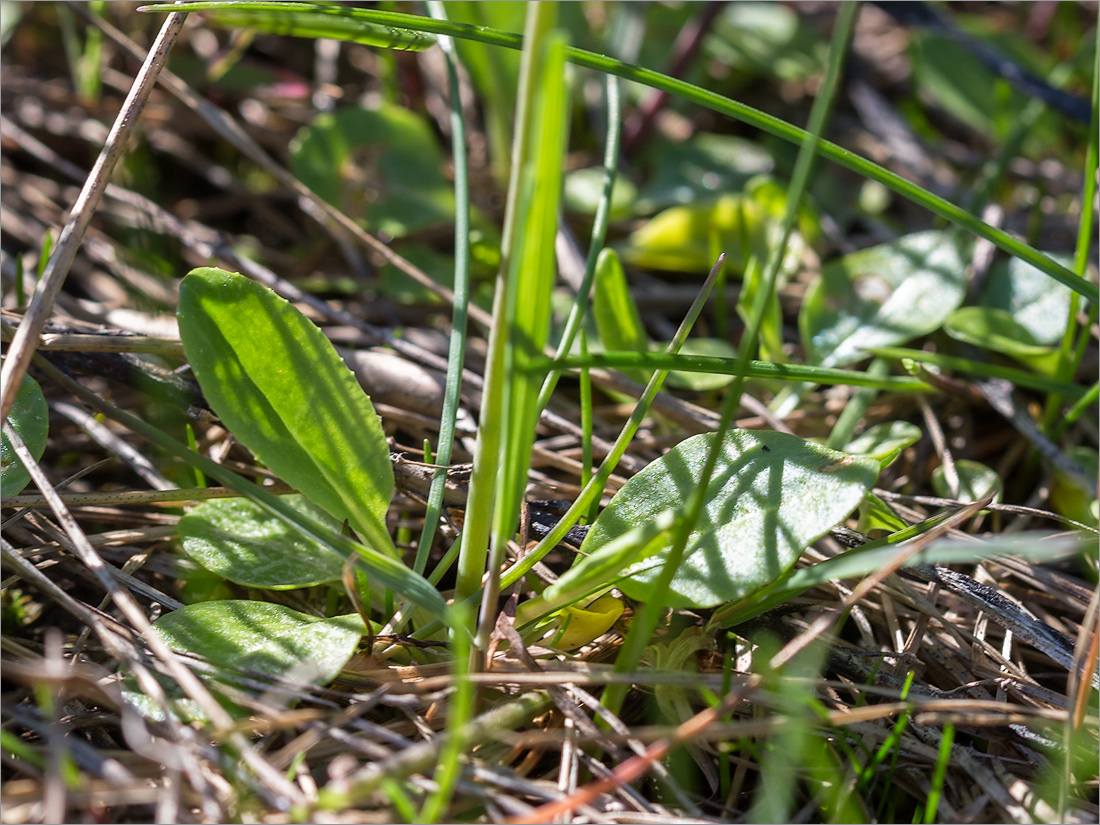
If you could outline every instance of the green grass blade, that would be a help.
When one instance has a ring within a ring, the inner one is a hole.
[[[534,371],[590,368],[639,369],[656,369],[729,375],[737,375],[738,360],[724,357],[652,352],[644,353],[614,351],[587,355],[568,356],[557,359],[534,359],[528,367]],[[886,391],[911,392],[934,392],[934,388],[922,380],[909,376],[878,375],[868,372],[792,364],[776,364],[764,361],[751,360],[746,368],[745,377],[752,378],[799,382],[811,381],[822,384],[870,387]]]
[[[1100,301],[1100,288],[1010,234],[983,221],[959,206],[852,152],[828,141],[820,140],[816,149],[822,156],[869,179],[877,181],[892,191],[988,241],[1009,254],[1021,258],[1091,301]],[[610,74],[663,91],[740,121],[799,146],[808,138],[807,132],[780,119],[716,93],[658,72],[570,46],[566,57],[576,65]],[[345,14],[401,28],[474,40],[513,49],[522,49],[523,36],[493,29],[432,20],[416,15],[341,7],[323,4],[289,4],[327,14]],[[139,8],[146,11],[171,12],[204,11],[224,4],[214,2],[147,5]],[[233,3],[241,8],[264,9],[276,5],[285,10],[284,4],[260,3]]]
[[[439,40],[447,65],[449,94],[451,105],[450,115],[456,210],[455,229],[454,304],[446,380],[435,463],[446,466],[451,462],[457,412],[460,401],[461,383],[466,343],[470,279],[469,187],[465,123],[460,100],[460,91],[453,43],[449,37],[443,36]],[[441,514],[447,472],[440,470],[434,476],[427,501],[424,523],[413,566],[415,572],[423,574]],[[445,13],[442,3],[433,1],[428,6],[434,16],[441,16]]]

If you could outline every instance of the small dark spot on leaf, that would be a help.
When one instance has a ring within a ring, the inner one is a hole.
[[[771,452],[771,448],[766,445],[762,445],[762,450],[765,452]]]

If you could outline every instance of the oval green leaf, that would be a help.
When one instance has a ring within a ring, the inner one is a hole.
[[[644,353],[649,349],[649,340],[636,304],[630,292],[629,285],[618,254],[613,249],[605,248],[599,253],[595,268],[593,290],[593,315],[603,348],[608,351],[620,350]],[[649,370],[624,368],[623,373],[643,383],[648,380]]]
[[[29,376],[24,376],[8,419],[35,459],[41,459],[47,443],[49,410],[43,394],[37,382]],[[18,495],[30,481],[30,475],[16,455],[5,433],[0,448],[0,488],[4,497]]]
[[[783,433],[734,430],[725,437],[700,520],[689,538],[684,560],[667,593],[659,596],[667,605],[679,607],[708,607],[737,600],[769,583],[794,564],[805,548],[852,512],[878,477],[879,462],[830,450]],[[692,489],[701,483],[700,475],[714,434],[704,434],[687,439],[625,483],[593,525],[581,549],[586,555],[670,508],[680,508]],[[667,548],[631,569],[618,585],[627,595],[643,601],[653,599],[652,586]]]
[[[356,651],[366,627],[357,613],[328,619],[310,616],[280,605],[259,601],[223,600],[190,605],[162,616],[153,625],[164,641],[174,649],[202,656],[214,665],[232,671],[249,671],[297,683],[326,684],[332,681]],[[139,712],[155,720],[163,720],[163,711],[152,699],[138,690],[131,679],[124,683],[124,694]],[[194,701],[181,696],[173,685],[165,685],[170,707],[183,720],[203,720],[206,716]],[[230,712],[241,713],[240,708],[230,708]]]
[[[1066,286],[1050,279],[1045,273],[1018,257],[993,263],[982,291],[981,306],[1007,311],[1016,322],[1028,331],[1032,340],[1039,345],[1054,346],[1059,343],[1066,329],[1073,292]],[[1054,260],[1072,269],[1073,261],[1068,256],[1046,253]]]
[[[959,489],[956,496],[951,489],[942,465],[933,470],[931,481],[932,487],[939,497],[955,499],[961,502],[970,503],[995,494],[994,501],[999,501],[1003,488],[1003,483],[995,471],[980,462],[966,459],[955,461],[955,468],[959,481]]]
[[[978,307],[964,307],[956,311],[944,325],[945,331],[953,338],[985,349],[1003,353],[1017,359],[1043,374],[1053,375],[1057,367],[1058,349],[1038,343],[1029,329],[1019,322],[1006,310],[982,306]]]
[[[231,432],[267,466],[338,520],[348,520],[356,531],[378,551],[397,557],[384,520],[395,484],[383,427],[368,397],[324,334],[293,306],[267,288],[240,275],[215,268],[193,269],[181,285],[178,315],[183,348],[208,402]]]
[[[918,442],[922,436],[920,428],[913,424],[905,421],[892,421],[873,425],[854,439],[844,448],[844,452],[854,455],[873,457],[879,461],[883,470],[898,457],[901,451]]]
[[[418,115],[393,104],[383,103],[374,109],[350,108],[319,115],[295,137],[290,146],[290,166],[296,177],[327,201],[360,222],[369,230],[396,238],[453,221],[455,210],[453,188],[442,175],[443,157],[438,142],[427,122]]]
[[[179,521],[178,528],[182,549],[192,560],[225,579],[245,586],[272,589],[300,588],[340,580],[345,559],[332,549],[315,541],[247,498],[213,500],[200,505]],[[288,496],[283,499],[299,511],[336,532],[342,528],[340,524],[300,496]]]
[[[799,319],[800,332],[810,360],[823,366],[843,366],[865,358],[869,347],[895,346],[937,329],[961,303],[964,297],[968,256],[958,234],[932,230],[904,236],[896,241],[851,253],[825,266],[807,291]]]

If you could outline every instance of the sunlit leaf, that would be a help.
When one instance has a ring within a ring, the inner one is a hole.
[[[213,268],[193,270],[181,284],[178,316],[185,353],[210,405],[233,434],[268,467],[337,519],[348,521],[376,550],[396,556],[384,519],[395,486],[387,441],[377,414],[355,378],[323,333],[294,307],[268,289],[240,275]]]
[[[884,469],[895,460],[902,450],[917,443],[923,434],[917,426],[905,421],[892,421],[873,425],[851,441],[843,450],[851,454],[876,458]]]
[[[1000,495],[1003,490],[1003,483],[995,471],[980,462],[967,459],[960,459],[955,462],[955,470],[958,477],[959,487],[958,491],[953,491],[942,464],[933,470],[931,481],[934,490],[938,496],[955,499],[962,502],[970,503],[996,493],[995,500],[999,500]]]
[[[29,376],[24,376],[8,419],[36,461],[43,455],[47,443],[49,410],[43,394],[37,382]],[[0,485],[3,497],[14,496],[21,492],[30,481],[30,475],[16,456],[6,434],[4,433],[0,447]]]
[[[260,588],[283,589],[304,587],[340,579],[344,558],[330,548],[319,544],[249,500],[241,498],[209,501],[197,507],[181,519],[178,526],[182,549],[192,559],[208,570],[238,584]],[[338,532],[342,528],[339,523],[300,496],[289,496],[284,499],[315,520]]]
[[[955,312],[944,325],[945,331],[953,338],[985,349],[1007,354],[1028,365],[1037,371],[1052,376],[1057,367],[1058,353],[1056,348],[1038,344],[1029,330],[1017,321],[1006,310],[984,307],[963,307]]]
[[[937,329],[961,303],[965,293],[967,257],[965,243],[954,233],[930,230],[905,236],[895,241],[849,254],[825,266],[807,291],[799,319],[802,338],[812,361],[823,366],[847,365],[867,357],[867,348],[897,345]]]
[[[879,461],[845,455],[783,433],[733,430],[724,439],[715,471],[708,484],[708,499],[697,525],[689,538],[684,561],[673,580],[670,592],[659,596],[671,606],[707,607],[735,600],[771,582],[796,562],[805,548],[853,511],[878,476]],[[625,483],[591,528],[581,551],[590,553],[666,510],[680,507],[700,481],[699,477],[713,433],[687,439]],[[632,568],[617,586],[633,598],[645,601],[656,596],[650,590],[658,574],[663,551]]]

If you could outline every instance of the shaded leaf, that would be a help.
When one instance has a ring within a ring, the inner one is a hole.
[[[962,302],[965,290],[967,256],[963,242],[955,233],[931,230],[905,236],[895,241],[849,254],[825,266],[807,291],[799,319],[801,336],[812,361],[823,366],[843,366],[865,358],[869,347],[894,346],[937,329]]]
[[[47,443],[49,410],[43,394],[37,382],[29,376],[24,376],[8,419],[36,461],[43,455]],[[4,433],[0,447],[0,486],[4,497],[18,495],[30,481],[30,475],[15,454],[6,434]]]
[[[995,471],[980,462],[967,459],[961,459],[954,462],[959,481],[959,488],[956,495],[949,485],[942,464],[933,470],[931,481],[932,486],[938,496],[955,499],[962,502],[970,503],[995,494],[994,501],[999,500],[1004,485]]]
[[[671,592],[660,596],[670,606],[705,607],[736,600],[774,580],[795,563],[805,548],[853,511],[878,476],[879,462],[869,458],[858,458],[827,449],[783,433],[734,430],[725,437],[714,475],[708,483],[708,500],[687,545],[684,560],[671,585]],[[687,439],[625,483],[592,526],[581,550],[585,553],[597,552],[602,546],[666,510],[681,507],[699,478],[713,434],[704,434]],[[650,588],[659,573],[659,561],[667,547],[652,558],[633,567],[617,585],[629,596],[644,601],[655,597]]]
[[[1003,353],[1011,356],[1046,375],[1053,375],[1057,367],[1058,352],[1056,348],[1037,343],[1032,333],[1005,310],[986,307],[965,307],[956,311],[947,321],[944,326],[945,331],[953,338],[985,349]]]
[[[383,103],[375,109],[346,108],[334,113],[320,114],[294,138],[290,147],[290,167],[298,178],[324,199],[371,230],[393,237],[400,237],[454,220],[453,188],[442,175],[443,157],[436,138],[430,127],[419,115],[393,104]]]
[[[1067,286],[1052,280],[1045,273],[1023,260],[1014,257],[995,262],[991,268],[981,294],[982,306],[1006,311],[1027,332],[1034,343],[1049,346],[1058,344],[1066,330],[1072,292]],[[1073,267],[1072,259],[1066,256],[1049,253],[1051,258],[1068,267]]]

